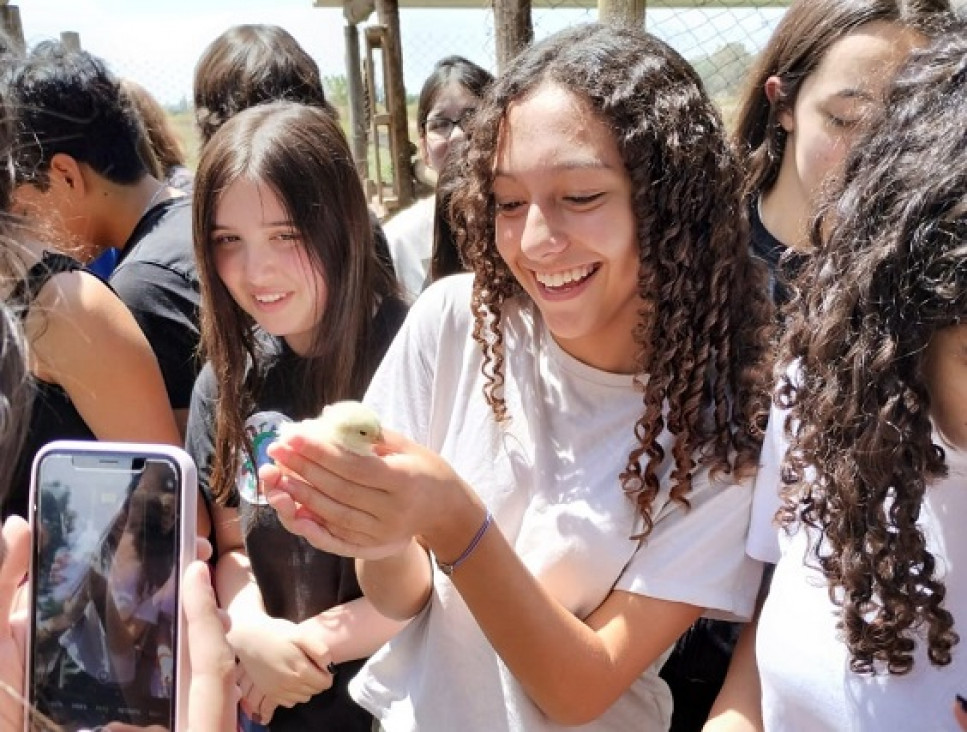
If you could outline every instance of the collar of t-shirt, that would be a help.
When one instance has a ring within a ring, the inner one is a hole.
[[[184,195],[177,195],[172,197],[159,201],[145,211],[123,246],[120,250],[120,254],[116,266],[122,262],[133,248],[133,246],[151,231],[162,217],[172,208],[183,205],[190,205],[191,197]]]

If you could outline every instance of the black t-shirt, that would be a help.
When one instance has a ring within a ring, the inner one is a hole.
[[[768,267],[770,295],[778,310],[787,303],[792,295],[789,284],[796,276],[806,261],[806,255],[791,251],[765,228],[758,211],[758,206],[754,203],[750,207],[749,215],[752,253],[764,261]]]
[[[191,199],[186,196],[160,202],[144,214],[123,248],[119,262],[108,280],[134,316],[157,357],[172,408],[183,409],[189,407],[192,387],[200,365],[195,357],[200,338],[199,319],[200,293],[192,239]]]
[[[27,518],[30,474],[33,458],[40,449],[49,442],[60,439],[93,440],[95,436],[77,410],[66,391],[60,385],[33,378],[32,383],[34,391],[27,436],[15,467],[10,491],[2,506],[2,518],[14,514]],[[51,277],[59,273],[82,269],[82,265],[75,260],[63,254],[47,251],[39,262],[32,267],[10,296],[12,302],[23,308],[21,318],[25,320],[31,304]]]
[[[272,616],[298,622],[362,596],[355,573],[354,561],[316,550],[305,540],[288,532],[257,492],[255,478],[258,466],[244,465],[228,503],[239,507],[246,550],[267,611]],[[283,339],[264,337],[260,351],[263,377],[253,413],[245,421],[260,459],[271,439],[271,429],[281,414],[295,421],[317,415],[321,407],[304,403],[304,360],[288,348]],[[290,709],[278,708],[270,725],[272,732],[323,729],[370,732],[373,718],[350,699],[346,686],[365,661],[359,660],[339,665],[332,689]],[[209,482],[213,454],[214,410],[218,389],[210,363],[203,368],[194,387],[185,446],[198,468],[199,486],[206,501],[213,500]],[[377,364],[405,318],[406,307],[400,300],[386,299],[376,315],[376,328],[370,350]]]

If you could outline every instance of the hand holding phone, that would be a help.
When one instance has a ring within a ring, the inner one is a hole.
[[[29,706],[66,731],[119,724],[175,730],[177,721],[186,719],[187,690],[178,683],[187,681],[187,656],[179,600],[180,579],[195,553],[196,482],[194,466],[183,450],[161,445],[56,442],[43,449],[35,459],[31,495],[32,544],[30,650],[26,681]]]
[[[0,537],[0,637],[0,692],[0,729],[17,729],[24,714],[23,686],[24,670],[24,660],[26,656],[27,608],[25,600],[23,580],[28,571],[30,558],[30,536],[28,524],[18,516],[12,516],[4,523]]]

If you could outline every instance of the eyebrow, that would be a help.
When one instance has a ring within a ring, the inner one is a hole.
[[[268,222],[262,223],[262,228],[279,228],[290,227],[295,228],[295,224],[290,220],[282,220],[284,221]],[[216,222],[211,229],[214,231],[226,230],[234,228],[233,226]]]
[[[834,94],[835,97],[847,99],[860,99],[866,101],[876,101],[875,96],[868,92],[862,89],[849,87],[838,91]]]
[[[612,171],[616,170],[615,166],[609,165],[599,160],[578,160],[566,160],[544,168],[544,173],[567,172],[585,170],[599,170]],[[500,177],[515,178],[513,174],[505,170],[495,169],[493,177],[496,178]]]

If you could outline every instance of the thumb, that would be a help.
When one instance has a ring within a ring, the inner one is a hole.
[[[401,433],[386,429],[382,429],[382,440],[376,442],[373,446],[373,450],[376,455],[381,456],[412,452],[420,446]]]
[[[0,536],[5,547],[5,554],[0,554],[4,558],[0,570],[0,638],[7,637],[10,633],[10,617],[17,592],[29,570],[30,552],[30,528],[24,520],[17,516],[12,516],[4,523]]]

